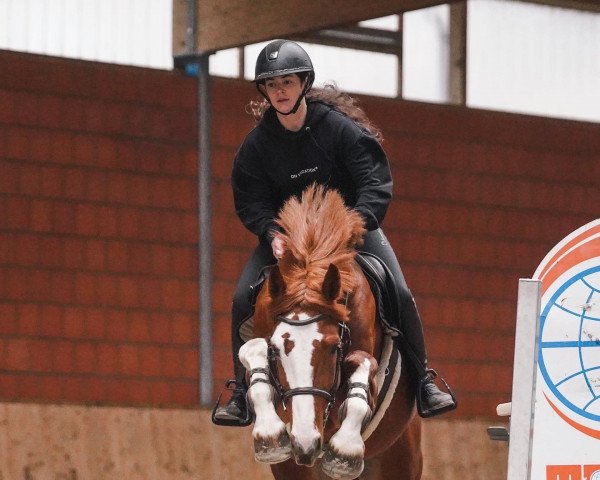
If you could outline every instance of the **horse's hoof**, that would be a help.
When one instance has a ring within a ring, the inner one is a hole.
[[[350,480],[355,479],[360,475],[363,470],[364,466],[363,458],[355,456],[348,456],[336,455],[331,449],[327,449],[322,457],[321,467],[325,474],[334,479],[339,480]]]
[[[282,431],[278,438],[262,438],[254,439],[254,444],[255,458],[258,462],[271,464],[280,463],[289,459],[292,455],[291,443],[288,435],[286,431]]]

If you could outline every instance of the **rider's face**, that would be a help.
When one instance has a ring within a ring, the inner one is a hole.
[[[292,110],[302,91],[302,83],[298,75],[294,74],[278,77],[270,78],[265,81],[265,92],[273,106],[280,112],[286,113]]]

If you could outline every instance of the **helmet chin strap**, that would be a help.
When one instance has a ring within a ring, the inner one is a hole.
[[[289,112],[285,113],[282,112],[278,110],[271,104],[272,107],[280,114],[285,116],[295,114],[299,108],[303,98],[304,98],[305,94],[304,90],[299,96],[294,106]]]
[[[295,114],[298,110],[304,97],[305,97],[310,87],[309,85],[309,81],[305,79],[305,83],[303,89],[298,98],[293,108],[289,112],[285,113],[278,110],[271,102],[268,96],[263,91],[258,83],[255,84],[259,92],[269,103],[274,110],[279,114],[285,116]]]

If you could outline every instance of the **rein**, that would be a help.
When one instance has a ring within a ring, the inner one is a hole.
[[[350,332],[348,327],[345,322],[338,322],[340,341],[336,346],[336,363],[334,380],[331,386],[328,390],[316,387],[301,387],[286,389],[281,384],[278,373],[277,360],[279,357],[278,349],[268,340],[268,361],[269,367],[268,371],[272,384],[281,400],[284,410],[286,410],[286,402],[288,398],[298,395],[305,395],[320,396],[326,399],[328,402],[325,412],[323,425],[325,426],[328,420],[330,412],[335,403],[336,393],[340,385],[341,375],[342,363],[350,342]],[[318,314],[305,320],[291,320],[281,315],[277,316],[277,320],[293,326],[302,326],[307,325],[321,321],[323,314]],[[256,373],[267,373],[267,369],[255,369]],[[257,381],[268,382],[263,379],[257,379]]]

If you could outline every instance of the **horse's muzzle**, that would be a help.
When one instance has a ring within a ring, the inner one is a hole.
[[[312,467],[320,454],[321,450],[322,443],[320,438],[317,438],[311,443],[310,447],[306,448],[302,447],[293,437],[291,440],[292,448],[292,452],[294,456],[295,462],[299,465],[310,466]]]

